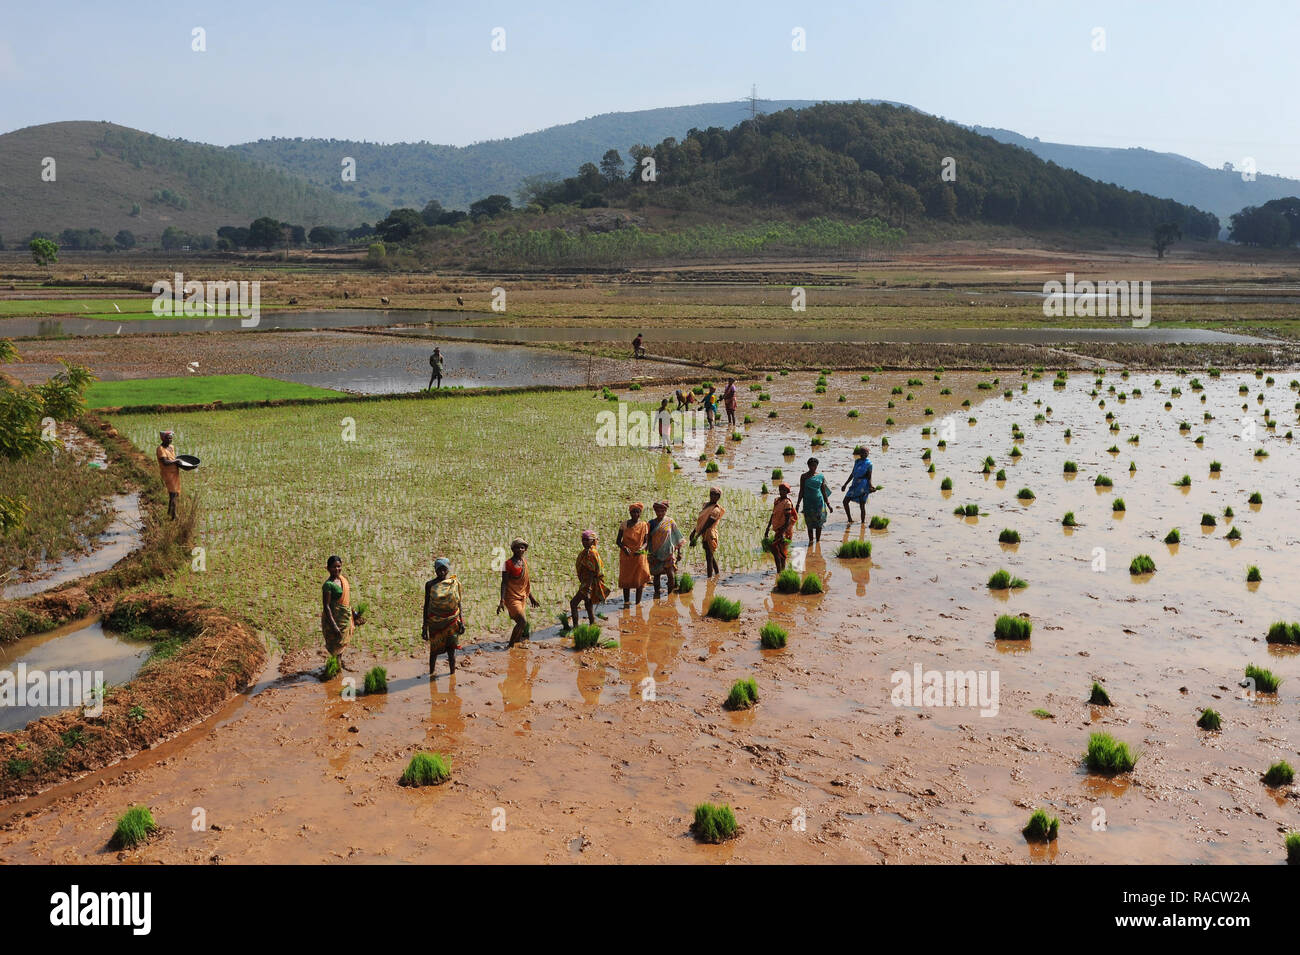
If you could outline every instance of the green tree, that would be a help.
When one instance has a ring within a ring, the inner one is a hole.
[[[126,250],[134,248],[136,244],[136,238],[133,233],[128,230],[122,229],[114,236],[114,242],[119,249]]]
[[[605,179],[609,183],[619,182],[624,176],[624,162],[617,149],[609,149],[603,156],[600,163],[600,170]]]
[[[483,218],[493,218],[512,209],[512,203],[508,196],[498,194],[494,194],[472,203],[470,207],[470,217],[477,221]]]
[[[268,216],[263,216],[253,221],[249,227],[248,246],[253,247],[259,247],[268,251],[280,242],[282,237],[281,224],[278,220]]]
[[[1156,226],[1153,232],[1153,249],[1158,253],[1158,258],[1163,259],[1166,251],[1171,245],[1182,239],[1182,232],[1178,225],[1169,221]]]
[[[29,248],[35,262],[38,266],[45,266],[57,262],[58,247],[53,241],[43,238],[34,238],[29,243]]]

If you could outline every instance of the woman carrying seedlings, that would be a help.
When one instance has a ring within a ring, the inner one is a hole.
[[[422,634],[422,639],[428,642],[430,647],[429,666],[431,676],[433,675],[437,656],[445,652],[448,658],[451,674],[455,673],[455,653],[458,643],[458,637],[465,632],[462,610],[462,596],[461,585],[457,577],[450,574],[450,561],[443,556],[434,561],[435,577],[426,582]]]
[[[649,536],[648,524],[640,519],[645,506],[639,502],[629,504],[630,519],[620,526],[615,541],[620,548],[619,584],[623,591],[624,609],[629,606],[630,591],[635,588],[637,604],[641,602],[644,586],[651,578],[648,560],[647,544]]]
[[[707,424],[707,428],[712,429],[717,415],[717,399],[714,387],[710,384],[706,389],[702,397],[702,401],[704,408]]]
[[[649,568],[656,598],[660,596],[659,577],[666,576],[666,591],[670,594],[676,591],[676,569],[681,560],[684,536],[672,518],[666,515],[670,504],[666,501],[659,501],[652,504],[656,517],[648,522],[649,540]]]
[[[808,543],[820,542],[820,537],[828,512],[830,493],[824,477],[817,470],[819,463],[817,457],[808,458],[808,470],[800,476],[800,490],[796,504],[796,508],[801,504],[808,535]]]
[[[527,638],[528,625],[525,613],[528,602],[534,607],[541,606],[532,595],[529,571],[524,555],[529,545],[524,539],[516,537],[511,543],[512,556],[503,565],[500,601],[496,612],[500,613],[504,609],[515,624],[509,640],[510,647]]]
[[[773,536],[771,550],[778,574],[784,569],[787,562],[789,545],[798,522],[798,512],[789,497],[791,489],[787,483],[783,482],[778,485],[778,498],[774,501],[773,509],[763,535],[766,540],[769,530]]]
[[[737,398],[737,394],[734,378],[729,378],[723,394],[724,404],[729,427],[735,428],[736,424]]]
[[[169,502],[168,507],[169,518],[176,519],[177,502],[180,492],[180,467],[172,441],[175,433],[171,430],[160,431],[160,444],[155,452],[159,466],[161,479],[168,493]]]
[[[698,516],[695,528],[691,534],[689,543],[693,548],[698,540],[703,548],[706,561],[706,579],[720,573],[715,555],[718,545],[718,524],[725,514],[725,510],[720,504],[721,490],[715,486],[710,489],[708,501]]]
[[[578,626],[579,604],[585,604],[589,623],[595,625],[594,605],[601,603],[608,597],[610,590],[604,578],[603,562],[597,550],[597,534],[592,530],[584,530],[581,535],[582,549],[576,560],[576,571],[579,581],[579,589],[570,602],[571,611],[569,622],[571,626]]]
[[[866,523],[866,504],[870,493],[876,489],[872,482],[872,465],[867,447],[860,444],[853,452],[855,461],[851,474],[842,487],[842,492],[847,491],[843,504],[849,523],[852,521],[851,503],[859,503],[861,510],[861,523]]]
[[[332,555],[327,560],[328,578],[322,586],[322,603],[321,626],[328,654],[339,659],[339,667],[343,667],[342,652],[350,643],[354,622],[350,598],[350,583],[341,573],[342,562],[340,556]]]

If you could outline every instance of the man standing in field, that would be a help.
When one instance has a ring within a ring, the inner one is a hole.
[[[176,519],[177,502],[180,492],[180,468],[175,450],[172,446],[172,440],[175,433],[171,430],[160,431],[160,444],[156,451],[160,472],[160,476],[169,496],[168,514],[170,519]]]
[[[441,388],[441,383],[443,375],[444,360],[439,347],[435,347],[429,359],[429,363],[431,368],[431,375],[429,384],[425,390],[433,390],[436,380],[438,388]]]

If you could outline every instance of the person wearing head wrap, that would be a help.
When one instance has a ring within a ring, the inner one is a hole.
[[[169,500],[168,507],[169,518],[175,519],[178,499],[180,492],[180,468],[175,449],[172,445],[174,432],[170,430],[160,431],[160,444],[157,449],[156,455],[159,466],[161,479],[168,493]]]
[[[338,659],[340,667],[344,667],[342,654],[349,644],[353,632],[354,622],[350,598],[350,582],[341,572],[342,562],[340,556],[332,555],[327,558],[328,577],[322,586],[322,604],[321,625],[327,652]]]
[[[778,487],[778,496],[773,505],[773,509],[763,535],[767,540],[768,532],[772,531],[772,542],[770,547],[778,574],[784,569],[788,558],[789,544],[797,525],[798,513],[790,497],[791,488],[787,483],[781,482]]]
[[[866,523],[866,504],[870,493],[876,489],[872,482],[872,467],[867,446],[860,445],[854,449],[855,462],[851,474],[842,487],[842,492],[847,491],[843,504],[849,523],[852,519],[851,503],[859,503],[861,511],[861,523]]]
[[[673,519],[667,513],[669,505],[667,501],[659,501],[652,505],[656,517],[648,522],[649,542],[649,568],[656,598],[660,596],[660,576],[666,576],[667,593],[676,592],[676,569],[681,560],[684,535]]]
[[[610,590],[604,579],[603,562],[597,550],[597,534],[592,530],[584,530],[581,535],[582,548],[576,560],[575,568],[579,583],[579,589],[570,602],[571,613],[569,619],[569,626],[578,626],[579,604],[585,604],[589,622],[595,626],[595,617],[594,606],[602,602],[609,596]]]
[[[503,564],[500,598],[497,613],[505,610],[514,623],[509,642],[509,647],[528,637],[529,627],[525,613],[528,602],[536,608],[541,604],[532,596],[529,570],[524,554],[529,545],[524,539],[517,537],[511,541],[512,556]]]
[[[651,579],[646,546],[649,534],[648,524],[640,519],[645,506],[640,502],[633,502],[628,507],[630,518],[619,527],[615,542],[620,549],[619,576],[619,587],[623,589],[624,609],[629,606],[631,590],[635,590],[637,604],[641,602],[644,587]]]
[[[434,577],[426,582],[422,630],[422,639],[430,644],[429,665],[430,677],[434,674],[437,656],[445,652],[448,659],[451,674],[456,671],[455,656],[459,636],[465,632],[462,604],[462,591],[459,579],[450,573],[450,561],[443,556],[434,561]]]
[[[706,563],[706,579],[720,573],[715,556],[719,541],[718,534],[718,524],[725,514],[725,509],[720,505],[721,489],[715,486],[710,489],[708,501],[698,515],[696,525],[690,536],[690,546],[694,546],[698,540],[703,547]]]
[[[827,516],[830,497],[830,492],[823,475],[818,472],[818,459],[814,457],[808,459],[808,470],[801,475],[799,492],[796,507],[801,503],[810,547],[815,541],[820,542],[821,532]]]

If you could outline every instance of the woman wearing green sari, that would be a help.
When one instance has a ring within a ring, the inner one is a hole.
[[[800,477],[800,488],[796,508],[801,504],[808,533],[808,543],[820,542],[821,532],[829,511],[830,492],[823,475],[817,472],[819,462],[816,457],[808,458],[808,470]]]

